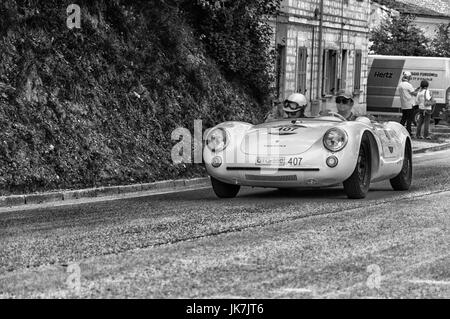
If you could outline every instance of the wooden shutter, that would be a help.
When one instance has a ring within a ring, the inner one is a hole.
[[[341,67],[341,73],[339,87],[340,90],[345,90],[347,85],[347,76],[348,56],[348,50],[342,50]]]
[[[285,71],[286,57],[286,53],[285,55],[286,50],[284,45],[278,45],[277,48],[277,53],[276,74],[276,88],[277,98],[279,98],[283,97],[284,91]]]
[[[329,50],[325,49],[323,53],[322,70],[322,96],[326,95],[327,94],[328,84],[329,79],[328,78],[328,64],[329,56],[328,58],[329,52]]]
[[[354,90],[356,91],[361,89],[361,71],[362,55],[362,51],[360,50],[356,50],[355,57],[354,79]]]
[[[307,90],[307,78],[306,80],[307,72],[307,48],[305,47],[301,47],[299,48],[298,48],[297,79],[297,92],[305,94]]]

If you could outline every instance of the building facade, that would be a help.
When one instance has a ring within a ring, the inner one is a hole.
[[[411,14],[415,16],[414,24],[423,31],[426,37],[430,38],[434,38],[440,25],[450,23],[450,4],[441,0],[371,0],[370,30],[371,30],[379,26],[384,20],[388,19],[390,15]]]
[[[276,75],[276,89],[278,99],[283,100],[290,94],[296,92],[303,93],[311,103],[309,111],[314,115],[325,109],[336,111],[334,99],[340,91],[353,92],[355,102],[354,111],[358,114],[364,114],[366,110],[366,96],[369,28],[370,6],[370,0],[283,0],[281,4],[281,12],[272,23],[275,30],[274,43],[277,52]]]
[[[448,0],[397,0],[400,2],[407,4],[415,5],[422,8],[426,8],[434,11],[439,13],[443,16],[450,16],[450,1]]]

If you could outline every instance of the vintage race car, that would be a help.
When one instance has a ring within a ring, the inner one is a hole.
[[[212,186],[216,195],[221,198],[235,197],[242,186],[284,188],[303,188],[336,186],[342,183],[348,198],[364,198],[369,190],[370,183],[388,179],[394,190],[409,190],[412,178],[412,148],[411,139],[406,129],[397,122],[376,123],[365,117],[360,117],[353,121],[347,121],[337,113],[329,113],[325,116],[309,118],[283,119],[257,125],[240,122],[223,122],[208,131],[203,152],[204,162],[208,173],[211,177]]]

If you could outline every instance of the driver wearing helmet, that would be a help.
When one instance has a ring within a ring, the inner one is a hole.
[[[270,113],[267,119],[268,120],[276,119],[281,117],[284,118],[304,118],[306,117],[304,113],[307,106],[307,102],[306,98],[303,94],[299,93],[293,93],[283,102],[282,113],[276,105],[275,110]]]

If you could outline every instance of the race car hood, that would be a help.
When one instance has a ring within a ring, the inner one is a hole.
[[[314,143],[321,141],[326,131],[340,123],[336,121],[330,121],[307,119],[309,120],[302,120],[292,121],[288,120],[266,123],[254,126],[247,132],[241,144],[241,151],[246,154],[257,155],[290,155],[303,153],[313,146]]]

